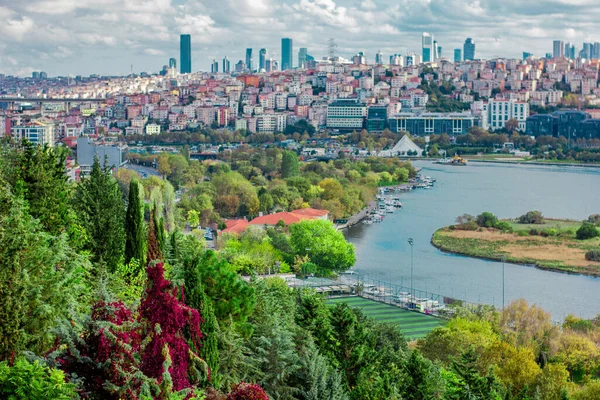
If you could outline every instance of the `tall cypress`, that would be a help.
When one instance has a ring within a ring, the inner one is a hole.
[[[125,242],[124,220],[125,216],[125,210],[121,192],[117,181],[112,177],[111,170],[105,161],[102,168],[97,157],[95,157],[90,176],[82,180],[77,188],[74,205],[80,219],[88,234],[89,240],[89,248],[94,255],[93,261],[99,263],[106,263],[110,271],[114,271],[123,257]]]
[[[136,259],[140,261],[140,266],[145,267],[147,233],[144,221],[144,208],[143,197],[141,192],[142,188],[138,180],[133,179],[130,184],[128,207],[126,214],[126,219],[125,228],[126,232],[125,255],[125,263],[129,263],[132,259]]]

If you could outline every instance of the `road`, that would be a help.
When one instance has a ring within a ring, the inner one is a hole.
[[[150,175],[157,176],[161,176],[155,168],[138,165],[129,163],[127,164],[126,164],[125,168],[135,171],[143,178],[144,178]]]

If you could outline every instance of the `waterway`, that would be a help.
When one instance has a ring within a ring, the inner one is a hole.
[[[415,165],[423,168],[422,173],[438,180],[432,189],[418,189],[401,195],[404,208],[394,214],[388,214],[382,223],[370,225],[360,224],[346,231],[347,239],[355,245],[357,260],[354,270],[369,278],[409,286],[411,264],[409,238],[414,238],[414,287],[419,289],[469,301],[502,306],[502,263],[443,253],[430,244],[431,236],[438,228],[454,223],[457,216],[465,213],[476,215],[487,210],[502,218],[513,218],[531,210],[539,210],[548,217],[584,220],[591,214],[600,213],[600,170],[588,168],[485,164],[472,163],[465,167],[436,165],[427,161],[416,161]],[[524,298],[550,312],[554,321],[561,321],[568,313],[591,319],[600,313],[600,278],[546,271],[531,267],[506,263],[504,277],[506,305],[513,299]]]

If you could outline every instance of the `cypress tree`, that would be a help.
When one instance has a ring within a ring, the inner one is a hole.
[[[89,242],[89,249],[94,254],[93,262],[105,262],[110,271],[114,271],[122,259],[125,245],[125,235],[124,226],[125,210],[121,192],[117,182],[111,175],[111,169],[104,160],[104,167],[100,166],[99,159],[95,157],[89,178],[83,179],[77,188],[74,205],[80,219],[88,234]]]
[[[141,186],[138,180],[133,179],[130,184],[129,199],[126,217],[125,229],[126,231],[125,258],[125,263],[129,263],[133,259],[139,260],[141,266],[145,266],[145,255],[147,235],[144,220],[144,209],[143,198],[141,192]]]
[[[297,154],[293,152],[289,151],[284,151],[282,161],[282,169],[281,174],[284,179],[295,176],[299,175],[299,163]]]

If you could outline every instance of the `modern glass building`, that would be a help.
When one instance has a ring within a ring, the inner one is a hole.
[[[557,111],[551,114],[539,114],[531,116],[527,119],[527,125],[526,134],[532,136],[552,136],[557,137],[561,136],[571,140],[579,138],[600,138],[600,120],[596,119],[590,119],[588,114],[582,111],[576,110],[566,110],[564,111]]]
[[[169,68],[175,68],[176,70],[177,66],[177,62],[175,58],[170,58],[169,61]]]
[[[458,113],[429,113],[431,112],[416,113],[402,112],[389,118],[389,129],[393,132],[408,132],[412,135],[420,136],[445,133],[450,135],[467,134],[470,128],[477,125],[477,118],[473,116],[470,112]]]
[[[425,32],[422,35],[422,49],[423,61],[424,63],[429,62],[434,62],[434,52],[435,54],[434,45],[434,39],[432,34]]]
[[[471,61],[475,59],[475,48],[476,50],[475,42],[471,39],[473,38],[467,38],[464,44],[463,49],[464,60],[467,61]]]
[[[462,60],[462,50],[460,49],[455,49],[454,52],[454,62],[461,62]]]
[[[251,71],[253,70],[253,54],[252,56],[253,49],[251,48],[247,48],[246,51],[246,68]]]
[[[282,56],[282,60],[281,69],[283,71],[293,68],[293,43],[292,39],[288,38],[283,38],[281,43],[282,53],[281,51]]]
[[[386,127],[387,119],[387,106],[369,106],[367,110],[367,131],[371,133],[379,133],[383,131]]]
[[[298,58],[298,67],[301,68],[306,68],[307,56],[307,48],[301,48],[299,49]]]
[[[180,37],[180,73],[184,74],[192,72],[191,57],[191,35],[187,34],[182,34]]]
[[[327,128],[336,129],[342,131],[359,131],[363,129],[366,115],[366,108],[364,105],[353,99],[339,99],[329,105],[327,109]]]
[[[264,69],[265,71],[266,69],[266,60],[268,52],[266,48],[261,48],[259,54],[259,71]]]

